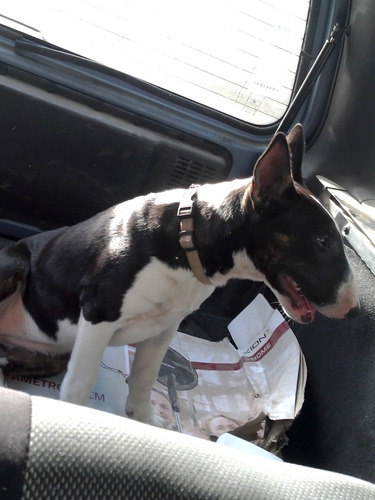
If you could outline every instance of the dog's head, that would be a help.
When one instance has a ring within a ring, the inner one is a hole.
[[[276,135],[255,166],[252,181],[248,189],[247,203],[251,203],[252,209],[256,212],[255,235],[248,249],[249,255],[258,269],[265,277],[265,281],[273,290],[288,316],[298,322],[312,322],[316,309],[328,317],[343,318],[354,314],[359,308],[359,302],[356,283],[352,270],[346,257],[341,236],[331,216],[303,185],[302,180],[301,167],[304,151],[304,140],[302,126],[297,124],[287,138],[282,132]]]

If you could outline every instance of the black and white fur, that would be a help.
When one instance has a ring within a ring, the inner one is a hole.
[[[93,389],[104,350],[109,345],[117,346],[133,343],[137,344],[135,359],[128,381],[129,387],[126,414],[143,422],[154,422],[150,401],[150,390],[157,376],[160,364],[171,340],[182,319],[201,304],[213,291],[215,287],[224,285],[233,278],[263,281],[271,287],[289,316],[299,322],[312,321],[315,308],[327,316],[343,318],[358,309],[358,296],[354,277],[345,255],[342,242],[333,220],[302,184],[301,166],[304,145],[302,127],[298,124],[289,135],[277,134],[256,164],[252,178],[198,187],[193,214],[195,228],[194,237],[201,261],[212,285],[201,284],[195,277],[179,244],[179,222],[176,215],[184,190],[177,189],[140,197],[115,206],[77,225],[43,233],[20,241],[0,252],[0,343],[8,348],[14,346],[55,355],[71,352],[67,373],[61,387],[61,400],[84,405]],[[8,363],[5,356],[1,364]]]

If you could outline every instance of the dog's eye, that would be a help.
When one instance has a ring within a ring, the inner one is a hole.
[[[329,236],[327,235],[322,235],[324,236],[317,237],[317,241],[319,245],[323,248],[328,248],[329,246]]]

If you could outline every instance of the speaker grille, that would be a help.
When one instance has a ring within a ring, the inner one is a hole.
[[[192,183],[201,184],[222,180],[220,174],[214,166],[207,165],[182,156],[177,158],[175,166],[170,176],[168,183],[168,187],[189,187]]]

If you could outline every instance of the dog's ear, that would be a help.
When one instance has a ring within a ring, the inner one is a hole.
[[[266,150],[259,158],[254,168],[252,182],[250,188],[250,195],[253,207],[258,213],[263,213],[267,211],[278,211],[288,200],[287,193],[295,192],[291,170],[290,151],[286,137],[283,133],[279,132],[274,137]]]
[[[305,147],[305,143],[303,130],[302,125],[298,123],[293,128],[290,132],[287,137],[287,142],[288,142],[291,154],[291,159],[292,171],[293,179],[298,183],[302,185],[303,184],[302,171],[302,164],[304,153]]]

